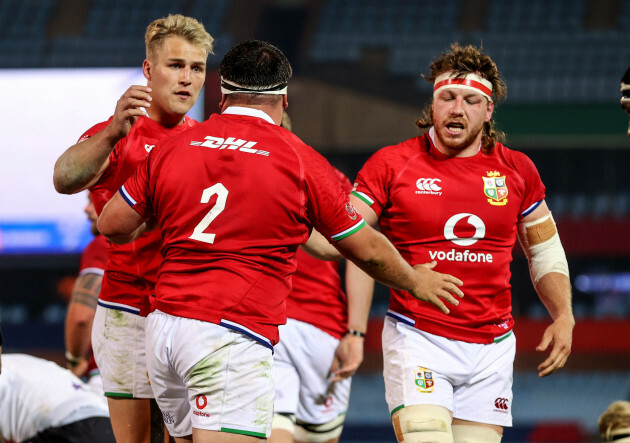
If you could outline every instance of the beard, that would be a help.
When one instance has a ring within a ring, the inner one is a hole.
[[[470,146],[478,143],[478,138],[482,132],[484,123],[474,126],[468,126],[461,133],[454,136],[448,133],[445,125],[436,128],[435,134],[443,146],[451,150],[459,152],[469,148]]]

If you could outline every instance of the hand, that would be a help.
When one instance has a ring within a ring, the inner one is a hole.
[[[364,343],[364,338],[350,334],[346,334],[341,340],[335,352],[335,356],[330,371],[333,376],[331,382],[340,381],[353,375],[363,361]]]
[[[439,273],[431,270],[437,265],[437,261],[413,266],[420,277],[420,282],[416,288],[409,292],[416,298],[433,304],[446,314],[450,312],[441,299],[441,298],[456,306],[460,303],[452,294],[454,294],[461,298],[464,296],[462,291],[457,287],[463,285],[462,281],[448,274]]]
[[[572,333],[574,325],[574,319],[565,317],[559,317],[544,331],[542,340],[536,348],[537,351],[543,352],[548,349],[549,344],[553,344],[551,350],[549,357],[542,362],[538,367],[540,377],[546,377],[564,366],[571,352],[572,340]]]
[[[146,86],[133,85],[125,92],[117,102],[112,122],[110,124],[112,130],[118,138],[122,138],[129,134],[131,128],[138,119],[138,117],[143,115],[148,116],[146,110],[142,109],[150,107],[152,98],[149,94],[153,90]]]
[[[88,361],[84,358],[82,358],[75,364],[73,364],[69,362],[66,362],[66,367],[76,376],[80,378],[85,375],[88,369],[89,365]]]

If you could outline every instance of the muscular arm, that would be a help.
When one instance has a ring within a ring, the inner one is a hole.
[[[112,198],[107,203],[97,221],[97,227],[100,233],[104,235],[112,242],[118,244],[123,244],[131,242],[141,235],[147,228],[145,221],[122,197],[117,191]]]
[[[569,278],[561,274],[553,272],[542,277],[536,286],[537,293],[549,312],[553,322],[545,331],[541,341],[536,350],[542,352],[546,351],[549,345],[552,345],[550,355],[538,367],[539,375],[543,377],[551,374],[564,366],[571,352],[572,340],[572,332],[575,325],[575,321],[571,306],[571,288]]]
[[[326,240],[326,238],[317,231],[313,230],[309,239],[304,245],[302,245],[303,250],[313,257],[322,260],[340,260],[342,257],[338,250]],[[362,216],[368,225],[375,227],[377,222],[377,216],[373,210],[361,200],[351,195],[350,198],[351,202]]]
[[[56,191],[63,194],[74,194],[88,188],[98,181],[105,170],[109,163],[109,155],[120,138],[112,137],[108,135],[109,131],[109,126],[92,137],[67,149],[58,159],[54,166],[53,180]]]
[[[571,287],[569,278],[562,270],[566,263],[563,250],[560,258],[552,257],[549,252],[540,252],[536,253],[539,257],[533,257],[531,246],[527,247],[528,241],[521,232],[520,238],[531,266],[532,260],[557,260],[559,265],[548,264],[549,272],[537,275],[532,274],[532,280],[539,297],[547,309],[553,321],[551,325],[546,328],[541,341],[536,350],[544,353],[551,344],[551,350],[549,356],[538,366],[539,376],[543,377],[551,374],[564,366],[571,352],[573,327],[576,325],[572,310],[571,293]],[[549,209],[544,201],[539,207],[523,219],[521,223],[532,223],[550,214]]]
[[[349,260],[346,264],[346,272],[345,276],[347,299],[348,321],[348,330],[353,330],[366,334],[369,314],[373,296],[374,286],[374,280]],[[364,349],[364,337],[350,334],[346,334],[342,339],[336,350],[334,363],[331,371],[335,376],[332,381],[338,381],[353,375],[363,361]]]
[[[412,268],[402,257],[387,238],[370,227],[376,226],[379,217],[368,205],[355,196],[351,194],[350,201],[369,226],[369,230],[361,229],[366,234],[372,231],[369,235],[372,244],[364,243],[362,239],[357,236],[354,240],[359,243],[358,248],[363,254],[372,248],[372,253],[385,254],[379,259],[372,259],[369,263],[358,261],[346,256],[371,277],[392,288],[407,290],[411,295],[420,300],[429,302],[435,305],[444,313],[450,312],[441,299],[445,299],[455,306],[459,303],[451,294],[463,297],[463,292],[457,287],[462,285],[461,281],[453,276],[432,271],[437,262],[416,265]],[[407,280],[402,286],[391,279],[398,281]],[[390,275],[386,279],[381,278],[383,273]],[[414,270],[412,274],[407,273],[410,268]],[[412,278],[413,282],[406,279]],[[409,286],[415,288],[410,290]],[[347,238],[351,239],[354,235]],[[345,256],[344,251],[340,250]]]
[[[138,117],[146,114],[140,107],[149,107],[151,98],[148,93],[152,90],[145,86],[131,86],[118,101],[112,121],[102,130],[93,136],[68,148],[58,159],[54,167],[53,180],[56,191],[65,194],[73,194],[88,188],[98,181],[108,165],[109,161],[109,156],[117,143],[128,134],[133,124],[137,121]]]
[[[334,261],[339,260],[343,257],[335,247],[329,243],[323,235],[316,230],[313,229],[307,242],[301,246],[303,250],[316,259],[327,261]]]
[[[87,368],[87,359],[90,350],[92,326],[103,275],[94,273],[87,273],[81,275],[76,279],[66,317],[65,326],[65,344],[67,353],[80,359],[77,363],[72,364],[68,364],[68,368],[78,376],[82,376]]]
[[[460,304],[452,294],[462,297],[464,293],[457,287],[463,285],[460,280],[452,276],[435,272],[430,269],[435,266],[435,262],[428,265],[423,264],[412,267],[408,264],[389,241],[381,234],[369,226],[365,226],[357,232],[337,242],[336,246],[347,259],[353,261],[356,265],[373,278],[388,286],[398,289],[408,291],[411,295],[420,300],[429,302],[435,305],[444,313],[450,312],[441,299],[445,300],[454,305]]]

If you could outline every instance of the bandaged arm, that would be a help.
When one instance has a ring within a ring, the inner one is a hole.
[[[565,253],[560,240],[551,212],[546,212],[548,213],[539,218],[526,222],[522,221],[519,225],[519,240],[528,260],[532,282],[536,285],[544,275],[553,272],[559,273],[569,277],[568,266]]]
[[[558,316],[566,315],[573,319],[571,304],[571,291],[568,266],[566,256],[560,240],[554,220],[544,200],[539,207],[520,222],[518,238],[527,257],[532,281],[541,300],[545,305],[554,321]]]

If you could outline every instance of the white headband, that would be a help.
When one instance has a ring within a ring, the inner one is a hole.
[[[471,90],[480,93],[492,103],[492,83],[478,75],[474,73],[468,73],[464,75],[459,75],[452,71],[449,71],[437,77],[434,83],[434,96],[440,90],[447,87],[451,88]]]
[[[610,435],[611,439],[607,439],[604,441],[610,442],[614,441],[616,443],[625,443],[630,442],[630,428],[626,427],[626,428],[617,429],[611,432]],[[603,434],[602,437],[606,437]]]
[[[221,93],[227,95],[235,93],[248,93],[265,94],[282,95],[287,94],[287,83],[282,83],[275,85],[271,86],[257,87],[252,87],[240,85],[234,82],[229,81],[222,77],[221,78]]]

